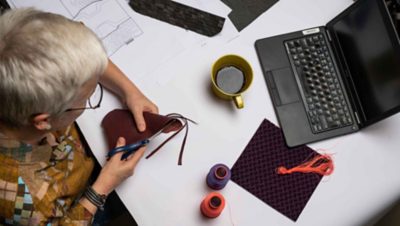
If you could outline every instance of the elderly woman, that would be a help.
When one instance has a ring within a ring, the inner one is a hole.
[[[99,107],[97,92],[102,90],[101,85],[118,95],[131,111],[140,131],[144,130],[146,126],[143,117],[143,111],[158,112],[157,107],[143,95],[127,77],[111,62],[107,58],[104,48],[94,33],[80,23],[72,21],[61,16],[32,9],[9,10],[0,17],[0,225],[85,225],[90,224],[93,216],[104,203],[106,196],[124,180],[132,174],[135,166],[143,154],[144,147],[125,161],[120,160],[120,154],[115,155],[106,163],[93,184],[87,182],[93,167],[93,160],[86,156],[73,125],[74,120],[85,110]],[[119,138],[117,146],[125,145],[125,139]]]

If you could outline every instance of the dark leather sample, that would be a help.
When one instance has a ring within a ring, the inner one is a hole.
[[[275,4],[279,0],[220,0],[232,9],[232,11],[229,15],[230,19],[238,31],[240,31],[246,27],[251,23],[259,16],[266,11]]]
[[[177,26],[208,36],[213,36],[219,33],[222,29],[225,19],[221,17],[178,3],[170,0],[130,0],[129,4],[133,10],[139,13],[171,24]]]
[[[303,145],[295,148],[289,148],[285,145],[282,130],[265,119],[260,126],[233,167],[231,180],[261,200],[292,220],[296,221],[322,178],[320,174],[314,174],[294,173],[286,175],[278,174],[277,168],[281,166],[286,166],[290,168],[297,166],[309,159],[311,159],[319,154],[308,147]]]
[[[163,133],[168,133],[174,131],[175,133],[173,134],[145,158],[150,158],[154,154],[167,142],[175,136],[186,127],[185,136],[183,140],[179,157],[178,164],[181,165],[182,161],[184,148],[188,132],[188,121],[195,123],[194,122],[178,114],[170,114],[165,116],[146,112],[143,113],[146,123],[146,129],[143,133],[138,131],[132,114],[129,110],[117,109],[108,113],[101,122],[106,137],[109,149],[110,150],[114,148],[118,138],[123,136],[126,140],[126,144],[131,144],[149,138],[163,128]]]

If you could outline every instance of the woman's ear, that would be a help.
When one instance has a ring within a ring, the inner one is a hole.
[[[32,120],[32,123],[35,128],[39,130],[50,130],[52,127],[50,123],[50,115],[46,113],[41,113],[39,114],[34,116]]]

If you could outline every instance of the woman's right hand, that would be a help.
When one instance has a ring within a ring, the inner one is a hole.
[[[142,147],[133,154],[129,156],[126,160],[121,160],[122,152],[116,154],[111,157],[103,167],[97,179],[91,187],[99,194],[103,194],[107,195],[113,191],[119,184],[129,177],[133,175],[134,169],[137,163],[143,155],[146,147]],[[117,142],[116,147],[124,146],[126,142],[124,138],[120,137]]]

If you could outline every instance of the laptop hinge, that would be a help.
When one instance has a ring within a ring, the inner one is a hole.
[[[330,42],[332,42],[332,40],[329,30],[327,29],[326,31],[329,43]]]
[[[355,111],[354,113],[357,124],[361,124],[361,123],[358,113]]]

